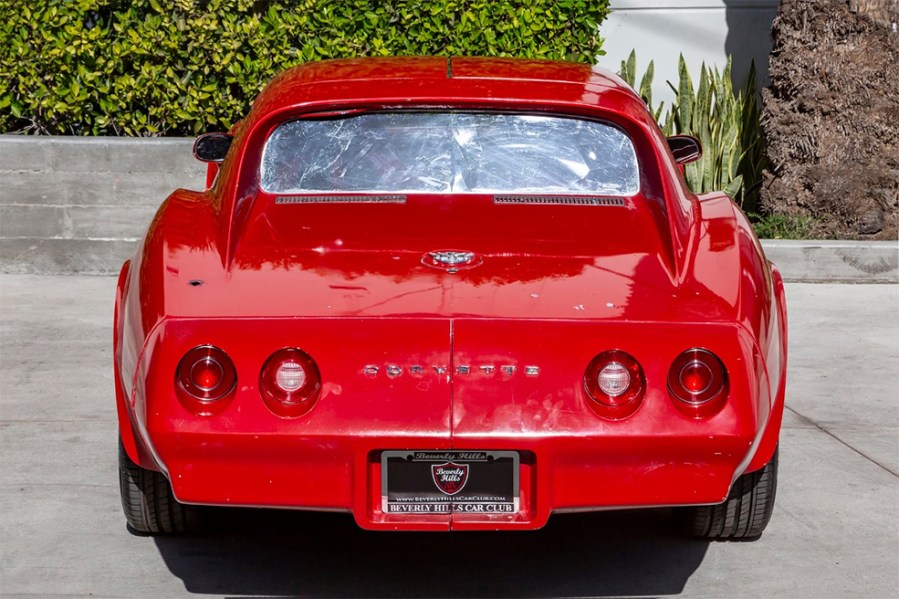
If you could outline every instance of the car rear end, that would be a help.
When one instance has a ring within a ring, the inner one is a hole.
[[[171,319],[156,331],[161,342],[146,356],[145,387],[135,389],[136,426],[180,502],[208,505],[237,505],[351,511],[361,527],[376,529],[538,528],[552,512],[650,506],[721,503],[751,456],[767,413],[767,397],[756,381],[765,379],[750,338],[736,326],[719,325],[477,319],[340,318],[309,321],[271,320],[198,321]],[[235,384],[226,394],[210,400],[176,378],[175,372],[192,372],[209,391],[208,355],[195,347],[218,347],[233,364]],[[720,384],[720,392],[701,402],[691,401],[689,372],[712,372],[716,359],[727,366],[723,378],[692,384],[694,390]],[[319,388],[316,395],[289,401],[283,393],[297,387],[297,367],[305,371],[303,384]],[[281,376],[265,377],[272,356],[280,356]],[[711,353],[691,354],[687,372],[681,357],[696,345]],[[622,378],[620,366],[632,371]]]
[[[258,120],[260,142],[244,131],[243,165],[223,169],[225,192],[241,199],[243,176],[254,185],[225,224],[202,221],[196,198],[171,201],[151,231],[162,240],[149,248],[131,286],[130,311],[150,288],[164,298],[138,344],[136,333],[121,363],[126,428],[134,432],[139,448],[130,458],[165,474],[179,503],[349,511],[363,528],[398,530],[530,529],[542,527],[553,512],[721,503],[751,462],[768,422],[773,397],[757,332],[739,317],[740,250],[725,229],[714,256],[701,264],[720,276],[698,282],[684,265],[706,238],[697,225],[694,239],[675,239],[667,216],[681,198],[666,202],[657,150],[648,136],[630,143],[635,123],[511,110],[445,110],[433,105],[409,110],[367,110],[337,115],[313,113],[280,124]]]

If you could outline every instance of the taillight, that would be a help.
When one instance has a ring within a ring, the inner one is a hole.
[[[681,353],[672,363],[668,376],[668,388],[670,393],[681,405],[693,411],[697,415],[706,415],[719,407],[727,397],[728,385],[727,373],[721,360],[708,350],[695,348]]]
[[[591,405],[602,415],[614,419],[623,418],[633,413],[639,406],[645,392],[646,383],[642,368],[635,358],[621,350],[609,350],[598,355],[588,364],[583,384],[588,395],[595,403]]]
[[[313,406],[321,391],[321,380],[318,369],[313,359],[303,351],[295,348],[285,348],[275,352],[265,361],[260,376],[260,391],[267,406],[275,413],[281,416],[292,417],[304,414]]]
[[[227,396],[235,388],[237,377],[233,362],[223,350],[211,345],[204,345],[193,348],[182,358],[178,366],[176,376],[178,387],[189,396],[201,402],[214,402]]]

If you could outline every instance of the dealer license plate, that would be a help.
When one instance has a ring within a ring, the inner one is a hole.
[[[386,451],[382,453],[382,510],[389,514],[446,514],[455,513],[478,514],[513,514],[519,511],[519,453],[511,451],[442,451]]]

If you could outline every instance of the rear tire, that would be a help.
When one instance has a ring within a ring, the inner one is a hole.
[[[740,476],[734,484],[728,497],[722,504],[710,506],[700,506],[678,509],[676,515],[682,528],[689,534],[698,537],[713,539],[750,539],[759,537],[765,529],[772,515],[776,495],[778,460],[778,450],[776,449],[769,463],[760,470]]]
[[[127,523],[134,532],[152,535],[184,533],[197,530],[199,526],[197,509],[180,503],[175,499],[168,480],[162,473],[142,468],[132,461],[119,440],[118,455],[121,501]]]

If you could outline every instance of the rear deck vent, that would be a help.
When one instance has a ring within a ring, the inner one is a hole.
[[[494,204],[519,204],[542,205],[571,205],[594,206],[626,206],[626,201],[622,198],[583,196],[559,196],[537,195],[494,195]]]
[[[322,204],[345,203],[379,203],[402,204],[406,203],[406,195],[300,195],[296,196],[280,196],[276,198],[275,204]]]

